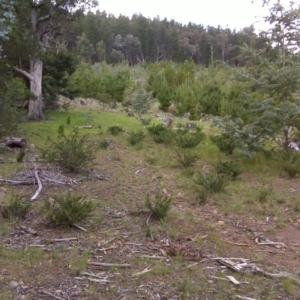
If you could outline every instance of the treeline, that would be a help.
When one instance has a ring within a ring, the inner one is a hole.
[[[77,54],[84,61],[93,63],[97,62],[118,63],[126,59],[129,65],[134,65],[141,62],[154,62],[166,60],[171,60],[175,62],[191,61],[197,64],[208,66],[213,54],[214,59],[223,61],[229,64],[236,65],[242,64],[240,46],[246,44],[256,49],[263,49],[268,43],[268,38],[266,33],[262,32],[257,34],[253,25],[238,31],[234,29],[208,26],[206,29],[203,25],[191,23],[187,25],[183,25],[173,20],[159,19],[159,17],[152,19],[147,18],[140,14],[134,15],[130,18],[120,15],[119,17],[99,11],[95,13],[90,12],[86,15],[82,15],[78,22],[71,24],[66,37],[68,50]]]

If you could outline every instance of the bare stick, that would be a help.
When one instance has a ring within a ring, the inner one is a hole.
[[[197,261],[196,263],[194,263],[188,266],[187,268],[191,268],[199,264],[198,263]]]
[[[68,238],[56,239],[52,239],[49,241],[54,242],[59,242],[72,241],[76,240],[77,241],[78,240],[77,237],[72,237],[74,238]]]
[[[112,246],[110,247],[97,249],[97,251],[98,251],[102,252],[100,251],[105,252],[108,250],[116,249],[119,247],[115,246]]]
[[[10,180],[0,179],[0,182],[2,182],[14,185],[30,185],[34,184],[33,182],[23,181]]]
[[[135,175],[137,175],[144,170],[146,169],[144,168],[140,169],[135,172]]]
[[[18,216],[16,219],[16,220],[8,224],[11,225],[12,225],[18,222],[19,220]]]
[[[97,246],[103,246],[115,240],[115,238],[113,238],[111,239],[107,241],[106,241],[100,245]]]
[[[233,284],[238,285],[241,283],[232,276],[227,276],[227,277],[229,280],[229,282],[230,280]]]
[[[38,189],[35,194],[31,197],[30,201],[36,200],[40,193],[42,189],[42,184],[38,175],[39,172],[37,171],[35,171],[34,174],[38,183]]]
[[[100,175],[94,170],[93,171],[94,173],[99,180],[103,180],[107,181],[108,180],[104,178]]]
[[[144,255],[139,256],[142,258],[146,258],[159,260],[163,260],[168,259],[168,257],[160,256],[158,256]]]
[[[108,283],[111,282],[105,279],[99,279],[91,278],[87,278],[88,280],[92,282],[103,283]]]
[[[82,231],[86,232],[88,231],[84,228],[74,223],[72,225],[78,229],[82,230]]]
[[[215,279],[216,279],[224,281],[229,281],[229,279],[223,278],[221,277],[211,276],[208,278]]]
[[[88,264],[93,266],[97,266],[105,268],[127,268],[132,266],[129,264],[121,264],[107,263],[93,262],[89,262]]]
[[[294,275],[286,272],[283,272],[276,274],[271,273],[263,270],[256,266],[255,271],[264,275],[268,277],[275,278],[288,278],[292,280],[293,280],[299,284],[300,284],[300,279]]]
[[[29,227],[21,226],[22,229],[27,232],[33,235],[37,235],[37,232],[33,230]]]
[[[102,277],[101,277],[98,275],[92,273],[86,272],[81,272],[80,274],[82,275],[94,277],[100,279],[106,279]]]
[[[247,300],[256,300],[256,299],[243,296],[237,295],[235,295],[235,297],[240,299]]]
[[[135,277],[145,274],[149,272],[151,272],[152,269],[149,269],[149,265],[147,268],[142,271],[132,274],[133,277]]]
[[[246,244],[243,244],[231,242],[226,240],[222,240],[223,242],[235,245],[240,246],[248,247],[250,245]]]
[[[151,212],[146,221],[147,227],[149,224],[149,222],[152,216],[152,212]]]
[[[46,291],[42,291],[40,292],[44,294],[52,297],[59,300],[65,300],[65,298],[62,298],[50,293]]]

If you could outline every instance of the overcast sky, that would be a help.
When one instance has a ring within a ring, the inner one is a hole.
[[[262,0],[254,0],[252,4],[250,0],[145,0],[99,0],[99,4],[98,9],[107,13],[111,13],[117,17],[121,14],[131,18],[133,14],[140,13],[144,16],[151,19],[158,16],[162,19],[166,18],[169,20],[173,19],[178,22],[184,24],[190,22],[206,26],[210,25],[216,27],[219,25],[223,28],[229,27],[231,29],[240,29],[254,24],[255,28],[260,29],[268,29],[262,20],[262,16],[268,15],[268,10],[262,7]],[[281,0],[282,4],[287,7],[290,0]]]

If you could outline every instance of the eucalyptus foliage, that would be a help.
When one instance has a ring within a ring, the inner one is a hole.
[[[14,7],[15,1],[13,0],[0,0],[0,39],[8,39],[8,37],[12,24],[13,23],[15,18],[14,13]],[[1,50],[1,45],[0,48]]]
[[[246,67],[237,73],[237,79],[245,83],[244,96],[240,100],[240,108],[236,115],[229,115],[223,118],[214,121],[231,137],[236,147],[241,149],[244,154],[251,156],[257,151],[266,149],[266,148],[276,144],[286,151],[290,151],[290,144],[293,140],[290,130],[292,129],[300,130],[300,100],[299,96],[300,76],[300,62],[298,56],[294,54],[295,46],[299,46],[300,36],[299,31],[300,11],[299,7],[295,8],[292,4],[288,10],[284,9],[280,2],[277,2],[270,7],[270,15],[265,19],[270,23],[271,27],[269,31],[265,33],[269,39],[269,44],[264,49],[256,50],[246,46],[242,49]]]

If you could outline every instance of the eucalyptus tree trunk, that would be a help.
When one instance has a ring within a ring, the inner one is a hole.
[[[30,76],[31,74],[30,83],[30,89],[31,93],[35,96],[35,99],[30,99],[29,102],[28,112],[28,116],[30,119],[37,120],[43,119],[43,115],[42,110],[43,112],[42,90],[42,78],[43,62],[39,59],[32,59],[30,62]]]
[[[28,53],[30,57],[30,71],[23,70],[22,67],[14,67],[14,70],[25,76],[30,83],[30,89],[32,96],[29,101],[28,114],[29,119],[38,120],[43,119],[42,75],[43,71],[42,54],[48,49],[57,49],[64,47],[63,32],[67,21],[72,21],[76,15],[76,11],[80,9],[80,11],[94,7],[98,5],[98,0],[29,0],[15,1],[9,0],[15,3],[16,26],[20,26],[24,30],[24,34],[21,38],[24,44],[28,41],[31,51]]]
[[[38,58],[34,59],[30,59],[30,72],[25,71],[25,70],[14,67],[14,70],[18,72],[24,76],[29,80],[30,84],[30,91],[33,95],[32,99],[29,100],[28,114],[28,118],[34,120],[39,120],[43,119],[43,115],[42,111],[43,107],[42,88],[42,75],[43,65],[42,61]]]

